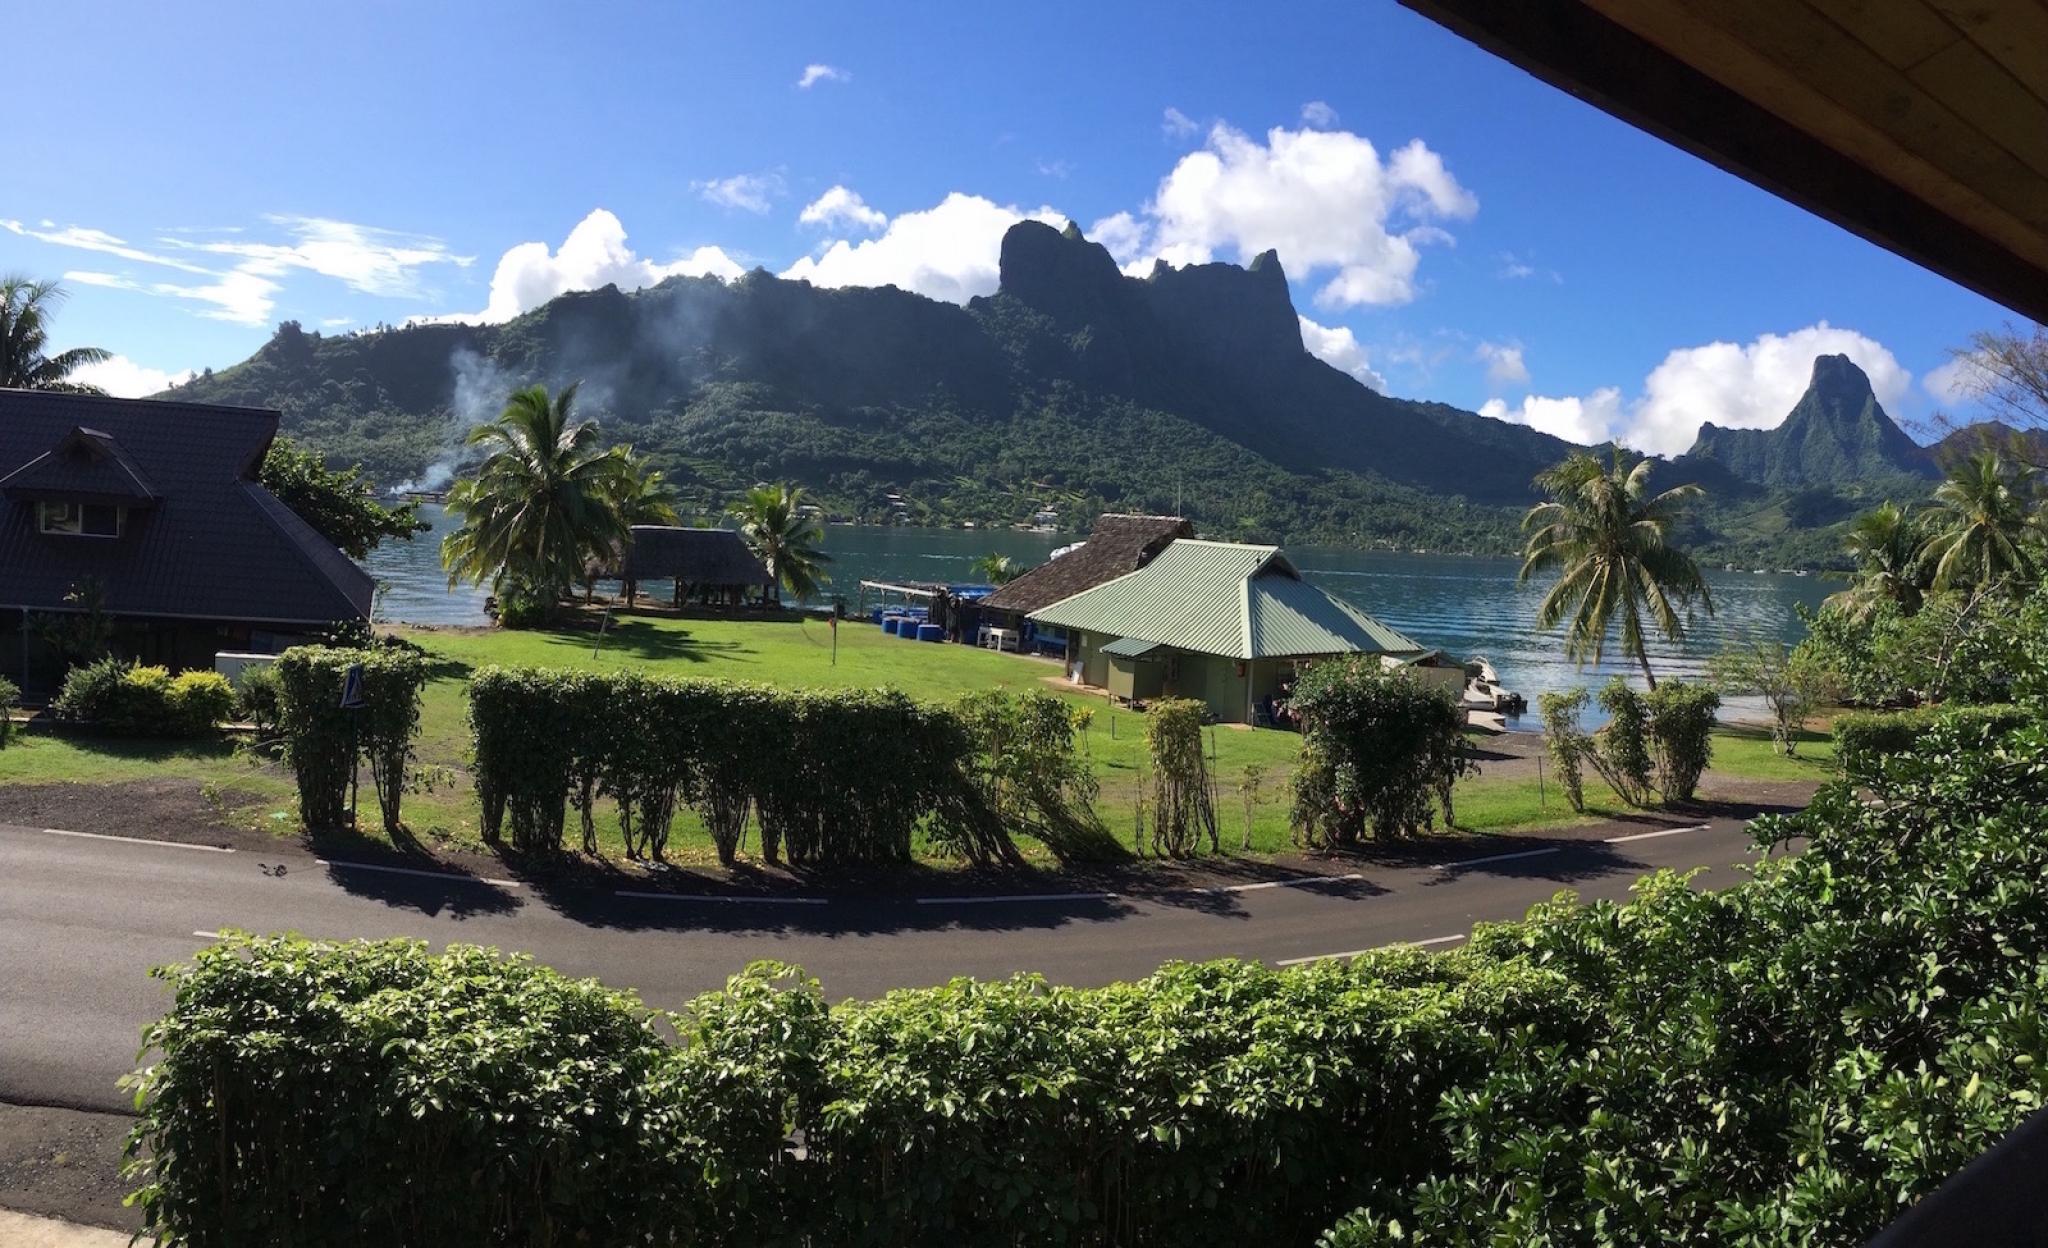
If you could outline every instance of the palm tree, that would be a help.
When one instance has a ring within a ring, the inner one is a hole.
[[[95,347],[78,347],[47,356],[49,319],[68,294],[55,280],[33,280],[18,274],[0,275],[0,387],[88,394],[103,394],[99,388],[66,379],[78,368],[112,359],[111,352]]]
[[[1565,652],[1577,662],[1600,661],[1610,627],[1619,618],[1623,651],[1637,659],[1651,688],[1657,684],[1645,651],[1644,616],[1648,616],[1668,640],[1678,640],[1685,630],[1679,612],[1697,598],[1709,615],[1714,609],[1705,579],[1691,557],[1669,543],[1670,529],[1682,505],[1705,494],[1697,485],[1682,485],[1650,498],[1647,489],[1653,461],[1645,457],[1628,468],[1617,444],[1610,467],[1591,454],[1578,453],[1536,477],[1535,484],[1551,498],[1532,507],[1522,521],[1527,538],[1520,580],[1546,568],[1559,568],[1559,577],[1538,607],[1538,625],[1548,629],[1569,618]]]
[[[1925,587],[1921,549],[1924,538],[1922,527],[1911,513],[1888,500],[1878,507],[1856,517],[1844,538],[1844,550],[1856,564],[1851,587],[1829,597],[1825,603],[1858,620],[1867,619],[1883,602],[1895,603],[1908,614],[1918,610]]]
[[[467,443],[489,450],[474,479],[457,482],[448,494],[447,509],[462,518],[462,527],[443,541],[442,558],[452,586],[463,580],[516,591],[536,607],[552,603],[579,578],[587,559],[612,548],[628,534],[616,500],[632,491],[625,481],[631,463],[619,452],[598,449],[598,425],[572,419],[575,384],[550,399],[545,388],[537,385],[515,392],[497,420],[473,430]]]
[[[1000,586],[1014,579],[1024,572],[1009,555],[989,553],[975,560],[971,567],[972,572],[990,584]]]
[[[674,493],[666,483],[664,473],[652,467],[646,456],[637,455],[629,445],[615,448],[613,453],[623,461],[618,477],[612,484],[615,492],[610,501],[619,523],[627,529],[637,525],[675,525],[680,521]],[[616,575],[623,562],[625,542],[621,540],[608,544],[585,561],[582,579],[585,604],[593,600],[597,581],[609,575]]]
[[[730,508],[730,514],[740,522],[742,537],[767,568],[777,589],[786,588],[800,600],[816,593],[825,579],[821,565],[831,561],[818,547],[823,534],[815,518],[804,509],[802,488],[783,485],[757,485]]]
[[[1949,477],[1936,489],[1928,515],[1930,531],[1922,555],[1932,572],[1931,587],[1938,591],[1961,586],[1988,587],[2007,577],[2031,578],[2038,566],[2029,518],[2036,472],[2031,467],[2012,462],[1996,451],[1985,449],[1952,466]]]

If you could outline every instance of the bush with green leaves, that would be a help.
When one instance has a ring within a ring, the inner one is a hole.
[[[1646,806],[1651,802],[1654,766],[1649,707],[1643,694],[1632,688],[1623,677],[1615,676],[1600,691],[1597,702],[1608,715],[1608,722],[1594,734],[1595,762],[1610,786],[1631,805]]]
[[[1969,731],[1998,735],[2037,720],[2037,713],[2016,705],[1926,707],[1886,712],[1852,712],[1837,717],[1832,726],[1836,762],[1847,776],[1862,783],[1878,779],[1888,759],[1912,753],[1923,735],[1938,726],[1957,726]]]
[[[1181,858],[1199,852],[1204,835],[1211,853],[1220,850],[1215,810],[1202,731],[1207,705],[1197,699],[1163,698],[1152,701],[1146,709],[1145,738],[1150,769],[1151,849],[1157,855]]]
[[[1835,692],[1834,678],[1822,668],[1811,652],[1788,646],[1780,640],[1748,640],[1727,644],[1714,660],[1711,668],[1716,682],[1727,694],[1760,696],[1771,715],[1774,751],[1789,756],[1796,755],[1799,734],[1816,707]]]
[[[1713,726],[1720,703],[1719,694],[1711,687],[1670,678],[1649,692],[1644,701],[1649,717],[1649,735],[1655,763],[1656,790],[1666,803],[1692,800],[1699,780],[1711,759]]]
[[[173,676],[166,667],[150,665],[139,666],[110,657],[70,670],[51,708],[56,717],[111,736],[185,738],[209,735],[232,713],[232,692],[223,676],[198,669]]]
[[[401,805],[412,761],[427,670],[423,656],[411,647],[395,646],[356,649],[304,646],[285,651],[273,664],[280,685],[279,728],[283,753],[296,778],[302,823],[311,830],[345,828],[350,786],[358,756],[367,763],[385,831],[402,832]],[[364,704],[360,709],[343,709],[341,703],[349,670],[361,666]]]
[[[1017,859],[1003,823],[977,807],[965,769],[972,752],[968,731],[954,715],[888,690],[793,690],[728,681],[660,678],[634,671],[599,674],[491,667],[477,672],[471,680],[469,713],[483,837],[502,844],[509,812],[512,848],[527,853],[559,850],[569,807],[581,814],[586,850],[595,851],[594,802],[602,796],[615,802],[629,855],[661,858],[675,813],[683,805],[697,806],[722,863],[734,862],[752,817],[764,857],[803,866],[908,860],[919,823],[929,820],[941,843],[975,862]]]
[[[0,748],[4,748],[10,740],[14,731],[14,724],[10,714],[20,705],[20,691],[18,686],[4,677],[0,677]]]
[[[1434,805],[1442,805],[1447,823],[1451,817],[1448,792],[1457,779],[1474,769],[1463,739],[1463,715],[1453,691],[1381,664],[1376,655],[1321,660],[1304,672],[1290,701],[1301,718],[1304,748],[1295,777],[1294,824],[1298,840],[1312,849],[1354,847],[1371,836],[1390,840],[1429,830],[1434,824]]]
[[[1539,694],[1539,706],[1543,727],[1544,746],[1553,775],[1574,812],[1584,812],[1583,764],[1593,752],[1593,742],[1579,724],[1589,700],[1589,694],[1583,687],[1563,692],[1546,692]]]
[[[282,687],[280,679],[270,663],[244,666],[234,687],[232,713],[241,721],[254,727],[259,741],[269,742],[276,737],[281,713]]]
[[[1115,860],[1129,855],[1104,825],[1094,806],[1100,786],[1089,760],[1075,748],[1077,721],[1071,704],[1056,695],[1038,690],[1016,693],[992,689],[964,695],[952,707],[972,747],[966,770],[987,809],[1006,825],[1040,839],[1062,862]],[[959,830],[946,826],[947,837]]]
[[[1831,605],[1816,612],[1801,611],[1809,630],[1797,653],[1826,675],[1836,695],[1848,704],[1875,709],[1908,706],[1923,702],[1996,703],[2012,698],[2016,667],[2024,664],[2024,637],[2039,634],[2023,602],[2005,593],[1953,591],[1929,595],[1917,610],[1909,613],[1896,603],[1884,602],[1861,617]]]

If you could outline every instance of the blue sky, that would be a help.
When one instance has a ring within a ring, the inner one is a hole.
[[[1848,350],[1903,422],[1966,409],[1943,386],[1947,348],[2010,318],[2004,310],[1546,87],[1392,3],[1097,5],[1064,10],[951,4],[555,5],[550,4],[172,5],[36,5],[9,15],[12,40],[48,51],[9,66],[29,123],[10,136],[13,172],[0,184],[0,269],[71,278],[57,337],[119,352],[116,389],[246,357],[286,317],[332,331],[419,316],[508,316],[570,286],[761,266],[831,284],[890,282],[957,300],[992,287],[996,239],[1020,214],[1072,218],[1140,273],[1156,258],[1236,260],[1278,246],[1311,349],[1391,394],[1447,401],[1587,440],[1614,432],[1650,449],[1683,450],[1699,420],[1767,426],[1789,407],[1817,350]]]

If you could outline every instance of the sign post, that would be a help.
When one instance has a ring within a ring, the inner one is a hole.
[[[837,611],[829,617],[831,640],[831,666],[836,667],[837,643],[837,633],[839,621]]]
[[[359,739],[360,713],[365,706],[362,665],[358,663],[349,666],[346,672],[339,707],[351,713],[351,766],[349,820],[351,832],[357,827],[357,807],[360,761]]]

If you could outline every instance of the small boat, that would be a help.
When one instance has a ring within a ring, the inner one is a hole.
[[[1527,702],[1523,695],[1500,686],[1498,674],[1485,656],[1474,656],[1466,662],[1467,681],[1461,697],[1461,704],[1469,711],[1495,712],[1506,715],[1518,716],[1527,709]]]

